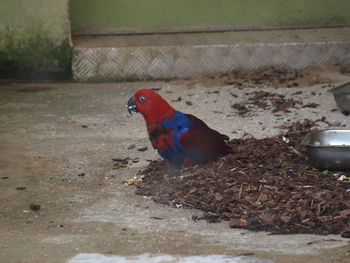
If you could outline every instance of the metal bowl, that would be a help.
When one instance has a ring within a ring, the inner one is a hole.
[[[301,143],[307,147],[307,151],[309,159],[313,166],[319,169],[338,170],[350,170],[350,130],[321,130],[319,131],[315,131],[310,133],[305,136]]]
[[[333,93],[334,97],[335,100],[339,108],[344,115],[348,116],[350,113],[350,82],[348,82],[341,85],[330,90],[329,91]]]

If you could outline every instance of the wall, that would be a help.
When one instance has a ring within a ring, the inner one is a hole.
[[[67,78],[70,74],[71,48],[70,43],[70,36],[69,7],[68,0],[1,0],[0,7],[0,78],[13,79],[54,79]]]
[[[349,14],[350,6],[350,0],[232,0],[71,0],[70,3],[72,27],[73,31],[103,32],[116,31],[142,31],[193,28],[234,27],[262,27],[299,25],[350,24],[350,18]]]

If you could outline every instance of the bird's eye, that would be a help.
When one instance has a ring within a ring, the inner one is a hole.
[[[146,101],[146,98],[142,96],[140,98],[139,96],[139,101],[142,102]]]

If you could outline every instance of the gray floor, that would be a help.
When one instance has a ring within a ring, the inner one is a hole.
[[[167,100],[174,100],[181,96],[184,100],[172,103],[177,109],[196,115],[204,120],[212,127],[233,137],[241,137],[246,132],[260,138],[277,134],[282,130],[273,127],[286,122],[290,123],[304,118],[315,119],[325,116],[329,121],[342,123],[344,128],[350,129],[350,119],[337,111],[332,111],[336,106],[331,94],[321,85],[286,89],[269,87],[263,89],[301,99],[306,103],[313,102],[321,104],[317,109],[300,108],[276,118],[270,111],[256,110],[253,116],[246,118],[239,117],[231,105],[246,98],[246,93],[255,90],[248,87],[241,90],[234,86],[208,87],[199,82],[186,85],[186,81],[139,82],[100,84],[81,84],[73,83],[51,84],[4,84],[0,86],[0,262],[63,262],[67,260],[78,262],[83,257],[94,259],[97,255],[86,255],[80,253],[99,253],[101,257],[115,255],[125,256],[146,253],[177,255],[247,255],[243,262],[267,262],[348,262],[350,248],[348,239],[344,239],[337,235],[324,236],[310,235],[269,235],[268,233],[229,229],[227,223],[209,224],[203,221],[195,222],[190,217],[194,215],[201,215],[200,211],[179,209],[153,203],[151,199],[133,194],[135,189],[122,183],[136,175],[138,170],[146,167],[148,159],[158,159],[148,140],[142,117],[138,115],[129,116],[125,107],[128,98],[139,88],[163,88],[159,91]],[[112,158],[140,158],[139,162],[122,169],[113,169]],[[332,72],[325,72],[333,76],[334,85],[349,81],[349,77]],[[30,203],[40,204],[42,208],[36,212],[30,211]],[[148,151],[141,152],[136,149],[148,146]],[[290,95],[299,90],[304,92],[300,95]],[[230,96],[229,91],[238,94],[237,98]],[[190,100],[194,105],[186,105],[185,100]],[[17,190],[16,187],[26,187],[26,190]],[[218,89],[220,93],[206,93]],[[127,149],[132,144],[137,146],[133,149]],[[98,262],[92,260],[83,262]]]

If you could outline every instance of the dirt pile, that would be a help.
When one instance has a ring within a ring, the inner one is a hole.
[[[314,122],[306,120],[302,123],[295,123],[288,127],[288,132],[280,136],[258,140],[254,138],[232,140],[230,143],[238,153],[225,156],[213,162],[183,171],[172,171],[168,169],[163,161],[154,161],[142,172],[143,180],[135,184],[137,187],[136,194],[151,196],[155,202],[172,205],[178,207],[194,208],[206,211],[202,219],[195,216],[194,220],[206,219],[210,222],[216,222],[222,220],[229,221],[230,227],[254,230],[264,230],[275,234],[302,233],[329,234],[340,234],[344,237],[350,237],[350,183],[338,180],[342,174],[349,178],[350,172],[337,173],[328,171],[319,171],[310,166],[307,160],[305,148],[299,144],[301,139],[311,128],[317,126]]]

